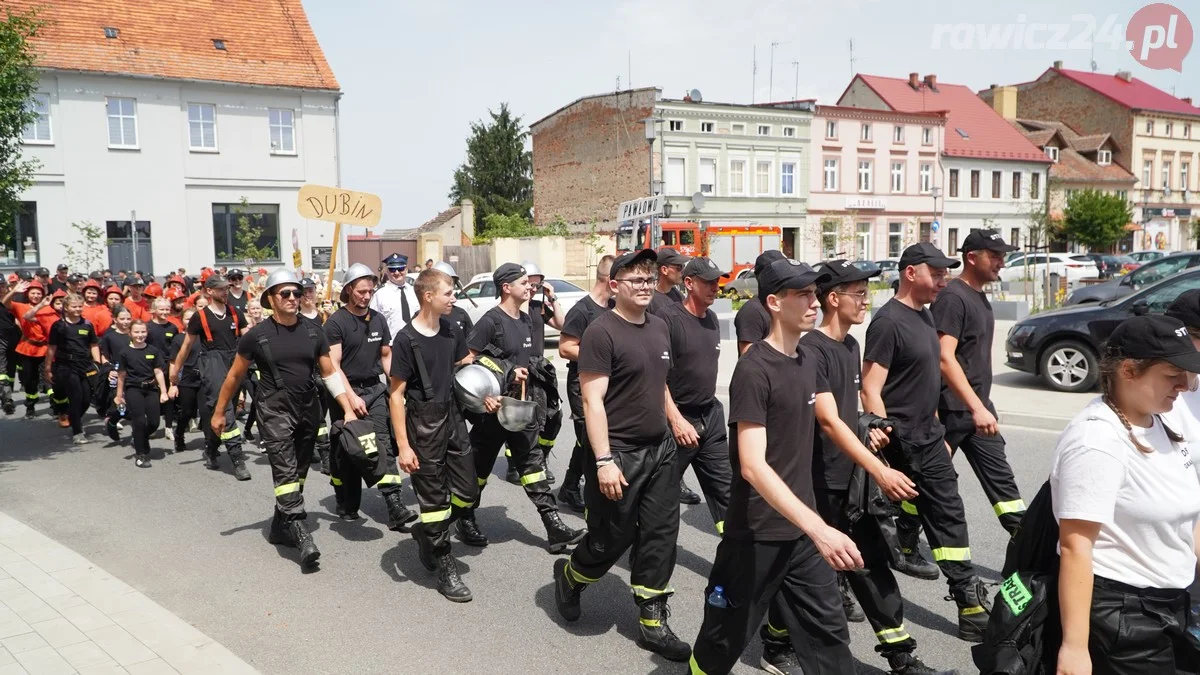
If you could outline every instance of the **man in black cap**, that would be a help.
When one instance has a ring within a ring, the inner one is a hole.
[[[933,243],[923,242],[906,248],[899,261],[899,292],[873,315],[867,331],[861,392],[865,411],[897,422],[884,453],[890,465],[904,471],[916,484],[919,495],[915,500],[901,502],[902,510],[919,514],[938,567],[947,578],[951,594],[959,609],[958,638],[971,642],[982,641],[990,610],[989,594],[972,563],[965,512],[951,458],[944,440],[945,430],[936,416],[941,380],[940,373],[941,349],[933,317],[926,307],[946,285],[947,269],[957,268],[961,263],[944,255]],[[927,578],[921,558],[913,558],[916,542],[902,542],[897,570]]]
[[[589,530],[569,560],[559,558],[553,566],[557,611],[569,622],[580,618],[580,594],[590,584],[599,581],[632,545],[630,582],[640,612],[638,645],[674,661],[687,660],[691,650],[669,627],[667,601],[673,591],[669,584],[675,563],[679,521],[678,492],[674,444],[663,442],[668,432],[665,413],[667,376],[672,364],[670,337],[663,319],[645,312],[654,292],[656,252],[646,249],[621,255],[612,263],[610,285],[616,296],[616,307],[599,315],[584,332],[578,363],[588,436],[593,453],[584,492]]]
[[[228,294],[228,299],[227,304],[237,310],[240,316],[246,316],[246,306],[250,296],[243,290],[243,286],[245,273],[241,269],[233,268],[225,275],[230,284]]]
[[[764,339],[769,332],[771,323],[770,316],[761,302],[745,302],[736,313],[734,323],[737,345],[739,356],[745,353],[746,349],[755,342]],[[767,250],[758,256],[754,266],[754,273],[756,278],[765,268],[775,261],[785,259],[783,253],[778,250]]]
[[[1191,289],[1183,292],[1173,301],[1164,315],[1177,319],[1184,324],[1194,345],[1200,351],[1200,289]],[[1172,412],[1185,418],[1185,434],[1190,431],[1200,439],[1200,392],[1194,388],[1182,393]]]
[[[48,270],[46,270],[47,275],[43,282],[48,284],[47,295],[51,295],[59,290],[66,292],[70,289],[68,288],[69,272],[69,266],[66,264],[58,264],[56,270],[56,276],[51,280],[48,275]],[[39,277],[42,273],[45,268],[39,269]]]
[[[660,317],[668,306],[682,302],[683,296],[678,288],[682,280],[682,269],[689,259],[671,247],[662,247],[657,252],[658,275],[654,294],[647,312]]]
[[[407,256],[397,253],[393,253],[383,260],[382,264],[386,269],[386,282],[381,285],[372,298],[370,308],[382,314],[388,324],[390,334],[395,337],[419,310],[416,294],[407,280]]]

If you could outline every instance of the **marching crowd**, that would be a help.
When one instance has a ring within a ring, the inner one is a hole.
[[[151,467],[150,439],[162,423],[177,452],[198,417],[206,468],[217,470],[223,445],[237,480],[250,480],[242,442],[255,440],[270,462],[275,502],[268,540],[298,549],[301,565],[314,566],[321,555],[306,524],[304,484],[311,464],[330,477],[340,519],[359,520],[364,486],[379,488],[393,531],[410,533],[441,594],[455,603],[473,599],[451,551],[450,536],[473,548],[490,543],[476,511],[503,448],[511,481],[521,486],[544,524],[552,565],[557,610],[567,622],[582,616],[588,589],[627,554],[641,646],[702,674],[729,673],[756,632],[762,637],[762,668],[773,675],[854,673],[847,622],[868,621],[892,674],[941,673],[918,659],[895,571],[925,580],[944,577],[958,616],[957,637],[976,646],[976,663],[993,662],[1012,644],[996,645],[999,610],[972,560],[968,527],[952,455],[962,451],[1013,544],[1055,531],[1056,591],[1040,659],[1050,673],[1190,673],[1196,649],[1187,639],[1189,587],[1195,575],[1200,478],[1186,446],[1200,437],[1196,375],[1200,368],[1200,291],[1182,294],[1165,316],[1135,316],[1114,329],[1102,360],[1102,394],[1072,421],[1058,442],[1048,483],[1028,509],[1018,489],[990,397],[994,319],[984,288],[998,280],[1009,245],[992,230],[972,230],[954,259],[926,242],[902,252],[898,293],[873,313],[861,346],[849,331],[867,320],[870,272],[838,259],[811,267],[769,250],[754,262],[759,296],[741,306],[734,321],[739,356],[728,390],[729,411],[716,396],[721,330],[712,306],[726,272],[706,257],[685,258],[669,247],[601,258],[590,292],[566,312],[534,263],[503,263],[493,273],[498,303],[475,322],[456,304],[457,274],[443,262],[412,273],[403,254],[386,257],[383,276],[359,263],[347,270],[336,299],[319,297],[318,282],[289,271],[204,270],[196,280],[179,271],[160,283],[136,273],[74,275],[66,266],[0,279],[0,405],[14,415],[13,385],[19,378],[28,418],[45,390],[59,425],[84,445],[83,416],[93,407],[113,440],[130,427],[136,467]],[[669,624],[683,473],[693,468],[720,540],[706,587],[702,626],[693,646],[678,638]],[[546,461],[568,412],[577,438],[557,494]],[[555,363],[543,354],[546,324],[560,331],[558,354],[567,367],[566,406],[561,402]],[[572,529],[559,516],[560,504],[584,513],[586,529]],[[403,504],[402,473],[410,474],[418,509]],[[932,561],[917,548],[923,530]]]

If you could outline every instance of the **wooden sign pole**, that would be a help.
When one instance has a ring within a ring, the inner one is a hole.
[[[326,283],[326,292],[325,297],[327,301],[334,301],[332,294],[332,285],[333,277],[337,264],[337,258],[342,226],[341,223],[335,223],[333,233],[333,240],[331,254],[330,266]]]

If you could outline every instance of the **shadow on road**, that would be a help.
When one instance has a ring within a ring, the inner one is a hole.
[[[0,415],[0,472],[10,471],[16,468],[15,463],[51,459],[57,459],[61,456],[82,452],[95,451],[95,446],[76,446],[72,444],[68,430],[56,429],[56,420],[50,416],[47,407],[34,419],[26,420],[17,415],[7,416]],[[93,429],[85,426],[85,432],[94,433]],[[53,436],[48,441],[47,436]]]

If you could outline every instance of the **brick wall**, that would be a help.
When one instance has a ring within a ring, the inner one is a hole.
[[[578,101],[536,123],[531,130],[532,142],[535,222],[540,225],[561,217],[569,223],[614,222],[616,208],[621,202],[648,195],[648,148],[642,120],[653,114],[656,96],[654,88],[616,93]],[[654,154],[657,174],[658,153]]]

